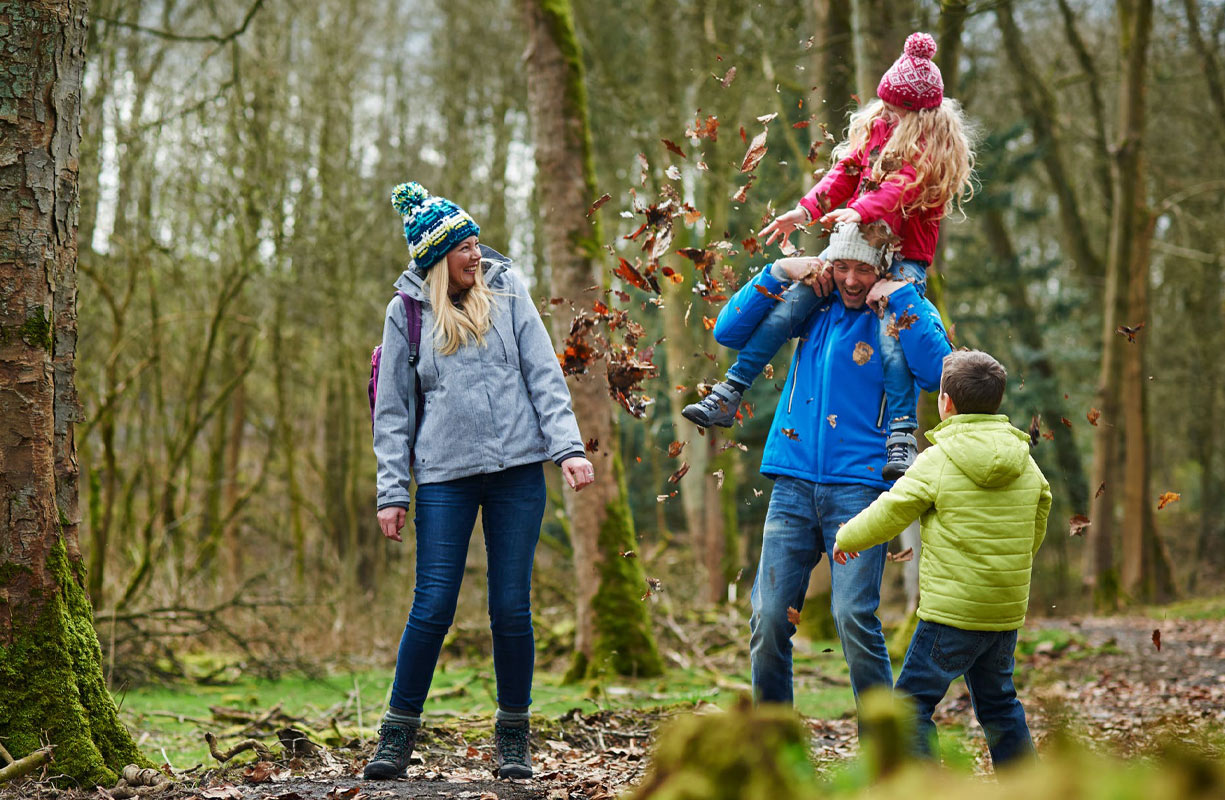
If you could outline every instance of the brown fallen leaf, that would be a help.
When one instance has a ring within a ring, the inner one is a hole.
[[[599,446],[598,438],[592,437],[586,441],[584,446],[586,451],[592,453],[598,452]]]
[[[1160,629],[1154,629],[1152,633],[1152,640],[1158,652],[1162,651],[1161,650],[1161,633]]]
[[[1100,497],[1105,491],[1106,487],[1106,483],[1102,482],[1099,486],[1095,493],[1095,499]]]
[[[1061,417],[1061,421],[1066,427],[1071,428],[1073,423],[1065,417]]]
[[[739,168],[741,173],[748,173],[754,171],[763,159],[768,149],[766,146],[767,131],[763,130],[751,142]]]
[[[1069,536],[1082,536],[1091,525],[1091,520],[1086,516],[1082,514],[1076,514],[1071,517],[1069,521]]]
[[[1162,510],[1168,505],[1181,499],[1181,495],[1179,493],[1167,491],[1160,496],[1157,508],[1158,510]]]
[[[735,79],[737,70],[735,66],[731,66],[727,71],[725,75],[721,78],[716,75],[712,75],[716,80],[720,81],[723,88],[728,88]]]
[[[725,477],[724,469],[720,469],[712,473],[712,475],[716,480],[716,489],[719,490],[722,488]]]
[[[858,365],[864,365],[870,360],[874,350],[867,342],[859,341],[855,347],[852,356],[853,361]]]
[[[768,297],[777,301],[783,301],[784,299],[781,295],[771,292],[763,286],[757,283],[754,288],[760,293]]]
[[[751,175],[748,181],[742,186],[740,186],[731,198],[734,202],[743,203],[747,201],[747,192],[752,185],[756,178],[756,175]]]
[[[679,482],[687,473],[689,470],[690,466],[687,462],[683,462],[680,468],[678,469],[669,477],[668,482],[675,484]]]
[[[904,550],[897,553],[887,553],[887,560],[896,563],[913,561],[914,553],[913,547],[909,547]]]
[[[611,199],[611,194],[605,193],[591,205],[586,215],[589,218]]]
[[[768,379],[772,379],[774,376],[774,365],[767,363],[763,370],[763,375]]]
[[[1034,415],[1031,419],[1031,423],[1028,429],[1028,433],[1030,441],[1030,448],[1034,447],[1039,443],[1040,437],[1040,416]]]
[[[794,441],[798,441],[800,438],[796,432],[794,428],[780,428],[781,432],[788,438]]]
[[[801,619],[801,615],[799,611],[793,607],[787,607],[787,620],[793,625],[798,625]]]
[[[633,559],[637,557],[636,552],[632,550],[625,551],[619,552],[620,557]]]
[[[837,422],[837,414],[830,414],[825,418],[829,424],[831,428],[836,428]]]
[[[672,441],[668,447],[668,453],[669,457],[674,458],[678,457],[688,442]]]
[[[685,152],[676,144],[670,140],[665,138],[661,138],[661,141],[667,149],[683,158],[687,158]]]
[[[1101,412],[1096,408],[1091,408],[1086,416],[1089,423],[1096,427],[1101,416]]]
[[[1134,326],[1119,325],[1115,332],[1126,337],[1129,343],[1136,343],[1136,335],[1143,329],[1145,324],[1143,321]]]

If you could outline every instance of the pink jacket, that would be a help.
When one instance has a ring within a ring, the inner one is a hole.
[[[927,262],[929,267],[935,255],[943,209],[924,209],[904,215],[900,207],[919,193],[919,187],[914,187],[903,195],[902,186],[915,180],[916,172],[910,164],[904,164],[895,174],[903,181],[886,180],[875,191],[861,192],[861,187],[871,171],[871,164],[892,135],[893,126],[881,118],[874,120],[867,145],[842,159],[799,202],[815,220],[849,200],[848,207],[858,212],[865,223],[883,219],[902,239],[900,254],[903,258]]]

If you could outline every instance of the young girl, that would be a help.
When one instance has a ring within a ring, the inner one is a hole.
[[[779,216],[760,233],[770,245],[780,238],[784,243],[793,231],[816,220],[827,227],[839,222],[868,223],[883,219],[899,238],[889,276],[915,283],[921,294],[925,294],[927,272],[935,253],[940,221],[953,203],[958,205],[972,193],[970,181],[974,156],[968,126],[957,101],[944,97],[941,73],[931,59],[937,49],[933,38],[923,32],[909,35],[903,53],[879,81],[878,98],[851,116],[847,139],[834,150],[835,167],[792,210]],[[702,427],[732,425],[742,395],[782,345],[792,317],[815,309],[830,283],[814,279],[794,285],[784,296],[784,302],[800,304],[790,310],[781,303],[758,327],[723,381],[698,403],[685,407],[684,416]],[[905,309],[882,310],[879,348],[885,374],[882,419],[888,419],[887,461],[881,476],[890,481],[903,474],[917,453],[917,392],[898,337],[905,335]]]

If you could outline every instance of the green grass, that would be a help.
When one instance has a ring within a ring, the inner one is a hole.
[[[1145,615],[1157,619],[1175,618],[1193,620],[1217,620],[1225,618],[1225,596],[1195,598],[1177,602],[1162,606],[1150,606],[1145,609]]]

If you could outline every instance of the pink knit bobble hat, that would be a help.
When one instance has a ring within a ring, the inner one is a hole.
[[[893,105],[910,110],[934,108],[941,104],[943,97],[943,83],[940,70],[932,60],[937,48],[934,38],[927,33],[917,32],[911,34],[906,40],[903,53],[881,78],[877,90],[877,97]]]

